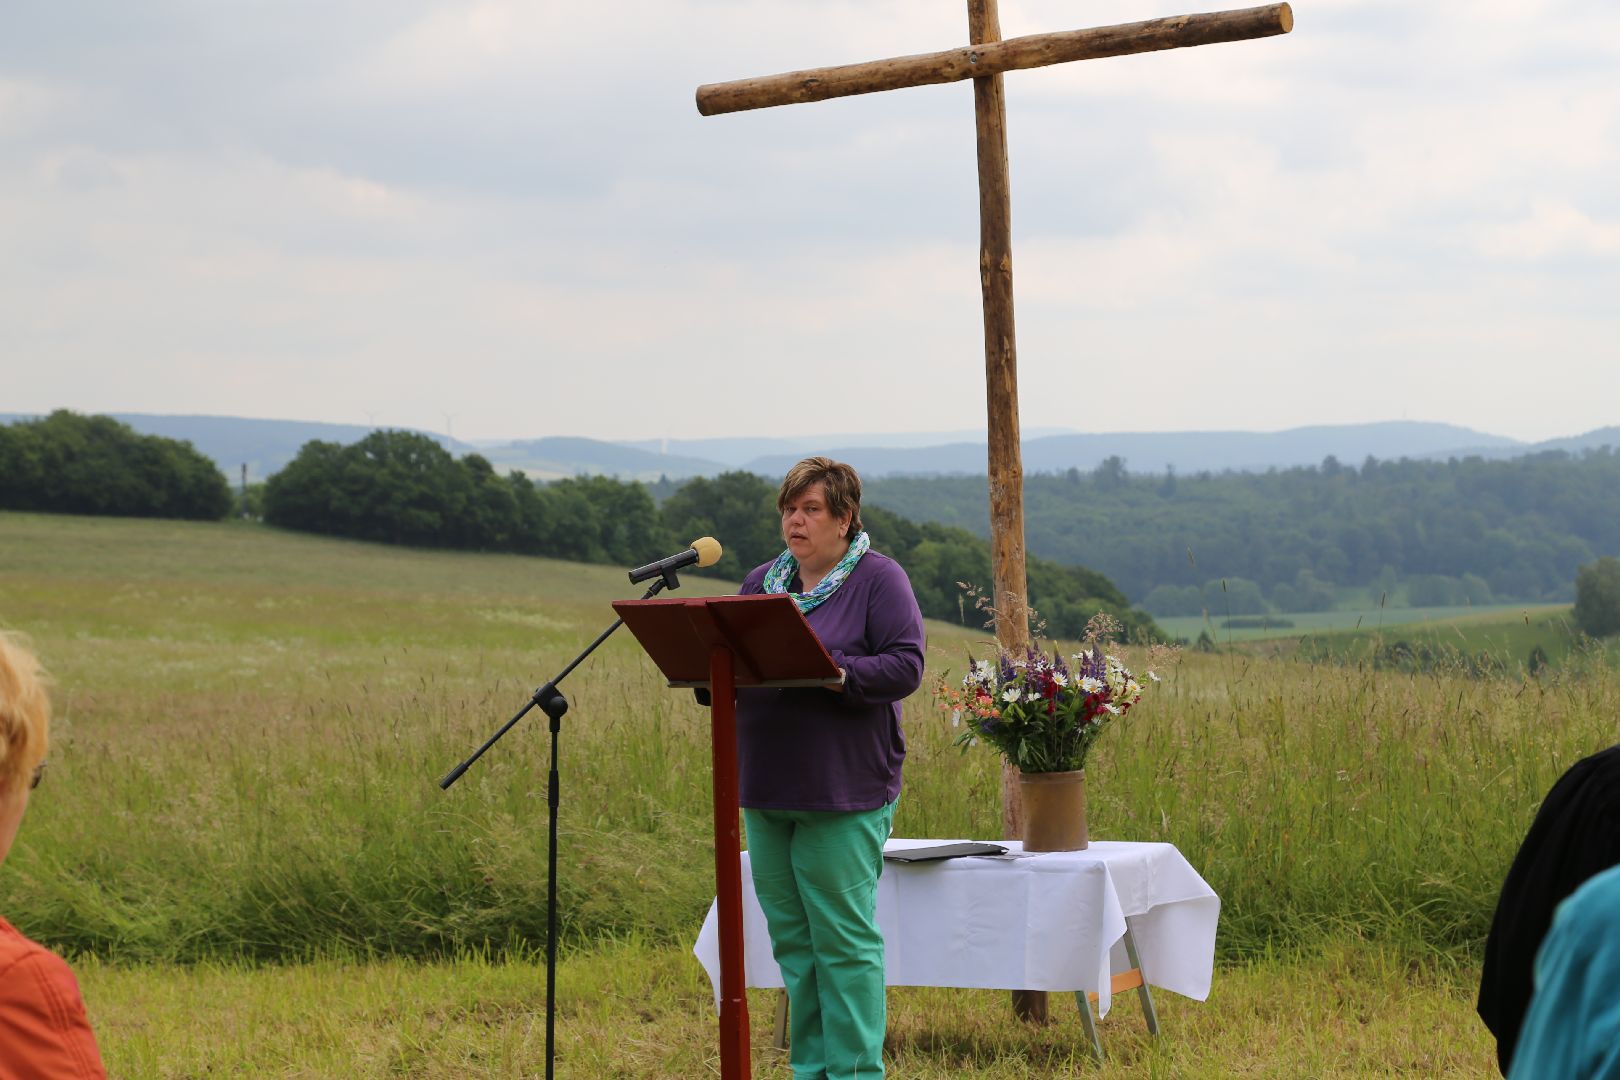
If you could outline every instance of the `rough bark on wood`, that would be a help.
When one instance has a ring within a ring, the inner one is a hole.
[[[1290,5],[1283,3],[1260,7],[1171,17],[1103,27],[1032,35],[1002,41],[993,39],[939,52],[812,69],[701,86],[696,95],[698,111],[705,116],[999,75],[1006,71],[1039,67],[1068,62],[1250,39],[1288,33],[1294,24]]]
[[[1023,520],[1022,475],[1011,252],[1010,189],[1002,76],[998,74],[974,79],[975,109],[981,221],[980,269],[984,324],[989,487],[995,623],[999,647],[1019,652],[1029,645],[1026,565]],[[997,0],[968,0],[970,39],[976,46],[1000,39]],[[1016,768],[1004,766],[1002,778],[1002,820],[1004,837],[1021,838],[1023,829]],[[1040,991],[1014,990],[1011,997],[1015,1016],[1033,1022],[1047,1021],[1047,995]]]

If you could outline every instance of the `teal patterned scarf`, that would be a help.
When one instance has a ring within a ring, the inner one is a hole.
[[[787,587],[798,569],[798,563],[789,550],[784,550],[765,574],[763,588],[765,593],[786,593],[792,597],[801,612],[807,614],[829,598],[850,574],[856,564],[870,548],[868,532],[862,531],[851,542],[847,553],[819,583],[814,589],[807,593],[790,593]]]

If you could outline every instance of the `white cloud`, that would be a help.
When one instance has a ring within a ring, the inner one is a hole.
[[[1493,258],[1536,261],[1565,256],[1590,256],[1612,259],[1620,258],[1620,220],[1607,222],[1597,221],[1574,206],[1560,200],[1538,199],[1533,204],[1528,215],[1518,220],[1502,224],[1480,226],[1477,231],[1479,251]]]
[[[814,429],[825,422],[777,386],[813,387],[853,368],[867,391],[839,402],[839,430],[972,428],[983,422],[972,120],[968,87],[937,87],[730,117],[698,118],[691,97],[698,83],[945,48],[966,40],[963,10],[926,2],[631,0],[613,9],[486,0],[301,0],[220,11],[160,2],[70,18],[46,4],[26,8],[0,44],[0,136],[0,354],[33,358],[27,373],[7,380],[8,407],[227,412],[434,425],[450,410],[464,435],[712,433],[718,415],[738,433]],[[1262,427],[1412,414],[1540,437],[1618,422],[1620,246],[1620,12],[1597,0],[1490,0],[1461,12],[1366,0],[1322,0],[1299,8],[1292,36],[1007,75],[1024,422],[1097,428]],[[1008,36],[1173,14],[1156,0],[1116,0],[1088,6],[1033,0],[1002,11]],[[1080,406],[1098,369],[1151,374],[1156,392],[1126,412],[1093,413]],[[1506,398],[1498,388],[1532,362],[1540,379]]]

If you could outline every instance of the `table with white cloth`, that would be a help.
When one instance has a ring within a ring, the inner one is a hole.
[[[997,841],[1008,849],[1008,857],[971,857],[912,863],[885,861],[877,892],[877,920],[885,941],[886,980],[889,985],[1090,992],[1096,994],[1099,1016],[1108,1013],[1113,973],[1138,965],[1147,984],[1206,1001],[1211,984],[1220,899],[1172,844],[1094,841],[1083,851],[1024,854],[1018,841]],[[752,987],[783,987],[783,978],[771,950],[766,922],[754,891],[748,852],[742,851],[745,984]],[[712,905],[693,950],[719,993],[717,914]],[[886,852],[953,841],[890,839]],[[1140,963],[1133,965],[1125,956],[1127,925]]]

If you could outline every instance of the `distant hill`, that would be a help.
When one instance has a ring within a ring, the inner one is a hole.
[[[777,438],[734,437],[732,438],[615,440],[613,445],[661,456],[668,455],[684,459],[705,461],[720,471],[741,468],[755,458],[773,455],[790,455],[803,453],[808,441]]]
[[[1453,425],[1403,421],[1366,424],[1304,427],[1273,433],[1231,431],[1219,432],[1061,434],[1023,440],[1023,466],[1026,473],[1089,470],[1111,456],[1121,457],[1130,473],[1161,473],[1172,467],[1179,473],[1238,471],[1252,472],[1319,464],[1331,454],[1345,464],[1359,464],[1369,456],[1383,460],[1443,456],[1458,447],[1484,447],[1510,454],[1528,452],[1527,444]],[[865,475],[983,475],[987,466],[984,440],[920,448],[889,448],[857,445],[827,449],[828,455],[850,462]],[[789,457],[776,455],[754,459],[746,467],[764,475],[779,475],[794,462]]]
[[[1532,451],[1557,450],[1574,453],[1608,447],[1620,450],[1620,426],[1608,426],[1584,434],[1566,438],[1554,439],[1534,444]]]
[[[1431,460],[1443,460],[1454,457],[1460,459],[1472,456],[1492,460],[1504,460],[1529,454],[1548,452],[1560,452],[1578,455],[1584,452],[1609,448],[1620,449],[1620,426],[1608,426],[1575,436],[1556,438],[1528,444],[1474,446],[1455,448],[1445,452],[1416,455]]]
[[[1330,454],[1346,465],[1359,465],[1370,456],[1383,461],[1476,457],[1504,459],[1547,450],[1572,452],[1620,444],[1620,425],[1533,444],[1449,424],[1395,421],[1379,423],[1303,427],[1276,432],[1085,433],[1048,428],[1026,428],[1022,458],[1026,475],[1091,470],[1109,457],[1120,457],[1131,474],[1254,472],[1319,464]],[[819,453],[852,463],[867,477],[983,475],[986,467],[985,440],[975,432],[876,433],[794,437],[609,440],[560,436],[469,442],[422,430],[455,454],[481,453],[501,470],[520,469],[538,481],[578,475],[608,475],[651,482],[663,476],[675,482],[741,468],[774,479],[807,454]],[[285,465],[312,438],[349,445],[375,429],[365,425],[193,415],[111,414],[138,432],[190,441],[234,480],[245,462],[252,480],[261,480]],[[0,414],[0,424],[31,418],[21,414]]]
[[[609,475],[628,480],[655,481],[664,476],[678,480],[698,476],[713,476],[728,469],[723,463],[703,458],[664,454],[623,444],[578,437],[549,437],[480,447],[479,451],[501,471],[518,468],[535,480],[564,478],[582,474]]]
[[[796,437],[741,437],[701,439],[614,440],[620,445],[667,454],[705,459],[720,463],[727,469],[745,468],[757,460],[789,460],[790,464],[808,455],[827,453],[828,446],[856,446],[882,448],[922,448],[959,443],[970,443],[979,436],[976,431],[837,434]],[[1025,430],[1026,439],[1052,434],[1072,434],[1070,429],[1033,428]]]

